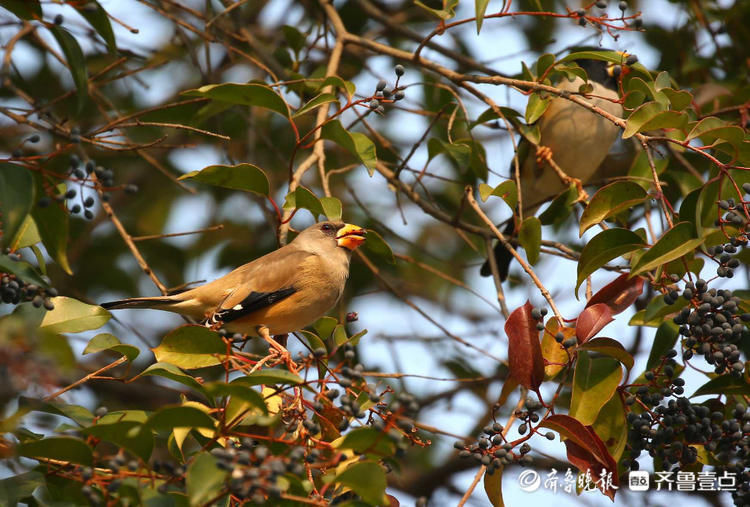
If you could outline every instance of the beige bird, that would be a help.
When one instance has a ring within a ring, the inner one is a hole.
[[[289,244],[240,267],[214,281],[174,295],[125,299],[101,304],[104,309],[145,308],[167,311],[189,316],[197,321],[220,325],[229,332],[256,335],[263,326],[270,335],[281,335],[302,329],[327,313],[340,299],[348,277],[351,254],[365,239],[366,231],[360,227],[335,221],[328,221],[315,224],[305,229]]]
[[[610,121],[567,99],[556,97],[550,101],[549,105],[538,121],[540,134],[539,149],[535,150],[525,138],[519,145],[519,159],[520,193],[523,204],[523,217],[533,216],[541,205],[565,191],[569,187],[549,163],[549,156],[568,177],[578,179],[583,186],[591,182],[618,136],[620,129]],[[617,81],[611,64],[598,60],[581,59],[576,62],[587,72],[588,84],[592,87],[585,101],[617,117],[623,117],[623,108],[618,102]],[[499,241],[493,249],[501,281],[506,279],[513,256]],[[556,85],[560,90],[576,93],[587,83],[577,76],[574,80],[564,79]],[[503,231],[506,236],[513,237],[516,225],[512,219]],[[481,274],[488,277],[491,273],[490,262],[486,261],[481,269]],[[513,165],[511,165],[511,178],[515,174]]]

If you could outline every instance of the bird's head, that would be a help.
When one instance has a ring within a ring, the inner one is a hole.
[[[575,60],[578,65],[585,70],[590,81],[596,82],[610,89],[614,90],[618,90],[617,81],[623,64],[631,65],[637,61],[637,57],[626,52],[618,51],[595,47],[582,46],[580,47],[575,47],[572,52],[583,52],[587,51],[606,52],[610,52],[622,62],[619,64],[601,60],[582,58]]]
[[[319,245],[327,247],[332,246],[344,248],[348,251],[353,251],[366,240],[366,230],[358,226],[338,221],[325,221],[313,225],[304,230],[295,238],[295,242],[300,243],[305,247],[312,247]]]

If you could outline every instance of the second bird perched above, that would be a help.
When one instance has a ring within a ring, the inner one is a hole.
[[[266,326],[272,335],[279,335],[302,329],[327,313],[340,299],[348,276],[351,254],[365,239],[366,231],[358,226],[336,221],[317,223],[305,229],[289,244],[242,266],[214,281],[174,295],[125,299],[101,304],[106,309],[137,308],[156,309],[186,315],[198,321],[221,323],[228,332],[256,335],[258,326]]]
[[[540,136],[539,146],[548,148],[551,152],[551,158],[568,176],[578,179],[584,184],[590,182],[616,140],[620,129],[609,120],[565,98],[557,97],[551,100],[547,108],[538,121]],[[524,217],[534,215],[541,205],[563,192],[567,187],[553,168],[546,162],[538,163],[536,150],[524,138],[519,144],[520,191]],[[613,65],[605,61],[586,59],[576,61],[587,73],[592,88],[585,100],[611,114],[621,118],[623,111],[622,106],[615,102],[619,97],[617,93],[617,81],[612,71]],[[512,255],[498,242],[494,250],[501,281],[507,278]],[[586,82],[577,76],[574,80],[564,79],[556,85],[559,89],[577,93]],[[512,235],[516,227],[512,219],[502,233]],[[481,274],[488,277],[492,272],[488,260],[482,267]],[[511,163],[511,180],[516,173]]]

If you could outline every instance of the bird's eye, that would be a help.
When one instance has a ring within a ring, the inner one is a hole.
[[[321,226],[321,230],[328,232],[333,231],[333,227],[331,224],[327,223],[326,223]]]

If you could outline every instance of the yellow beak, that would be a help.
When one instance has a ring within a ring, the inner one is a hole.
[[[366,230],[358,226],[350,224],[345,224],[338,232],[336,237],[338,246],[346,248],[352,251],[354,250],[365,241]]]

